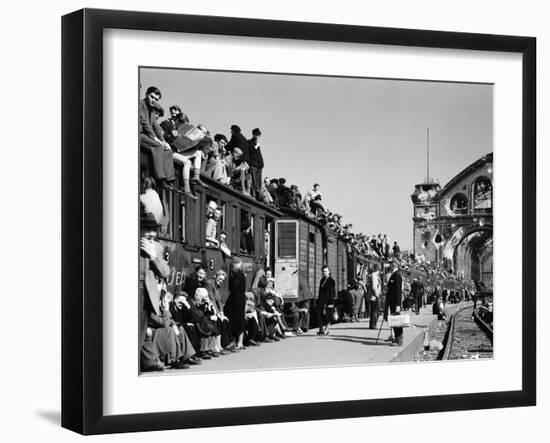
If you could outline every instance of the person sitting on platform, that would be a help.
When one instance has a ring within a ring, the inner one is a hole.
[[[182,327],[185,331],[195,350],[200,350],[200,335],[192,320],[191,309],[191,303],[186,292],[181,290],[178,295],[174,296],[173,300],[170,305],[170,312],[173,320],[178,327]],[[195,359],[201,362],[201,357],[196,353]],[[205,358],[210,359],[210,355]]]
[[[271,277],[267,279],[265,290],[265,296],[273,296],[274,301],[273,303],[273,307],[277,313],[277,321],[279,328],[281,334],[283,338],[291,336],[295,336],[294,335],[286,321],[284,314],[284,301],[283,297],[278,294],[275,290],[274,285],[274,279]]]
[[[187,336],[184,329],[179,327],[172,319],[169,308],[172,300],[172,295],[168,293],[164,293],[160,305],[160,315],[152,312],[148,320],[148,326],[145,341],[142,348],[142,366],[146,367],[150,367],[152,362],[160,360],[167,366],[179,369],[184,369],[189,367],[187,362],[191,360],[196,353],[194,348]],[[193,360],[193,364],[198,364],[197,360]]]
[[[206,269],[204,265],[200,264],[195,268],[195,272],[186,278],[183,290],[188,294],[195,294],[197,288],[204,288],[206,283]]]
[[[218,317],[214,314],[214,310],[208,299],[208,292],[206,288],[202,287],[198,287],[192,300],[191,305],[191,317],[200,337],[200,356],[204,358],[203,356],[218,357],[222,354],[222,350],[218,343],[220,332],[217,321]]]
[[[230,325],[229,320],[225,315],[223,311],[222,290],[222,285],[226,278],[226,273],[222,270],[218,270],[215,274],[214,278],[207,280],[205,286],[208,291],[209,300],[214,310],[215,315],[218,317],[218,325],[220,333],[218,346],[225,350],[230,350],[236,347]],[[229,353],[222,350],[222,354]]]
[[[162,129],[157,121],[162,109],[158,103],[162,96],[160,91],[156,86],[152,86],[147,89],[144,99],[139,102],[138,114],[139,120],[139,143],[140,151],[149,157],[151,161],[151,174],[159,186],[164,187],[171,188],[175,179],[172,151],[169,144],[165,141]]]
[[[287,323],[295,334],[300,335],[308,331],[309,327],[309,309],[305,305],[305,301],[299,304],[292,302],[285,303],[284,308],[284,312],[285,318]]]

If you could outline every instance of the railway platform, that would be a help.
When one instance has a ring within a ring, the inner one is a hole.
[[[369,329],[369,320],[365,319],[351,323],[339,323],[331,325],[329,335],[323,336],[316,336],[317,329],[313,329],[300,336],[286,338],[274,343],[264,343],[256,347],[249,347],[243,351],[205,361],[200,365],[181,370],[168,370],[164,373],[203,373],[262,370],[360,365],[413,361],[413,357],[423,345],[424,333],[433,321],[437,321],[429,306],[421,310],[419,316],[407,311],[411,316],[411,327],[404,329],[404,345],[399,347],[390,346],[389,338],[390,330],[386,322],[383,323],[378,344],[376,341],[381,320],[379,321],[377,329]]]

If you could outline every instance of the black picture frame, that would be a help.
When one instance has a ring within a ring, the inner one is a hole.
[[[62,351],[62,426],[82,434],[96,434],[327,419],[526,406],[536,405],[536,75],[536,39],[531,37],[493,35],[266,20],[140,12],[84,9],[62,17]],[[135,30],[225,35],[405,46],[511,52],[521,54],[523,71],[522,124],[522,155],[523,163],[522,252],[522,389],[514,391],[282,405],[108,416],[103,414],[102,272],[103,200],[102,96],[103,92],[103,31],[109,28]]]

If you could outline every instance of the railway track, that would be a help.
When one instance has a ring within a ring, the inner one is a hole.
[[[451,318],[446,336],[445,345],[440,358],[442,360],[472,359],[493,358],[493,334],[492,325],[487,320],[486,312],[482,311],[483,307],[478,309],[474,312],[473,306],[469,305],[458,310]]]

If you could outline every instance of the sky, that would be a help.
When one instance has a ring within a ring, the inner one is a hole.
[[[245,137],[250,138],[252,129],[259,127],[262,132],[261,146],[265,164],[263,177],[286,177],[287,185],[296,184],[304,195],[316,181],[320,183],[325,205],[333,211],[344,215],[344,223],[352,223],[354,232],[363,232],[367,235],[385,233],[405,249],[412,249],[412,204],[410,196],[415,184],[423,182],[426,177],[426,163],[427,127],[430,133],[430,177],[438,179],[442,186],[467,166],[493,150],[493,85],[358,78],[172,69],[142,68],[140,72],[140,99],[150,85],[158,86],[162,93],[161,104],[168,115],[169,105],[178,104],[194,124],[203,123],[213,134],[222,133],[229,137],[231,124],[239,124]]]

